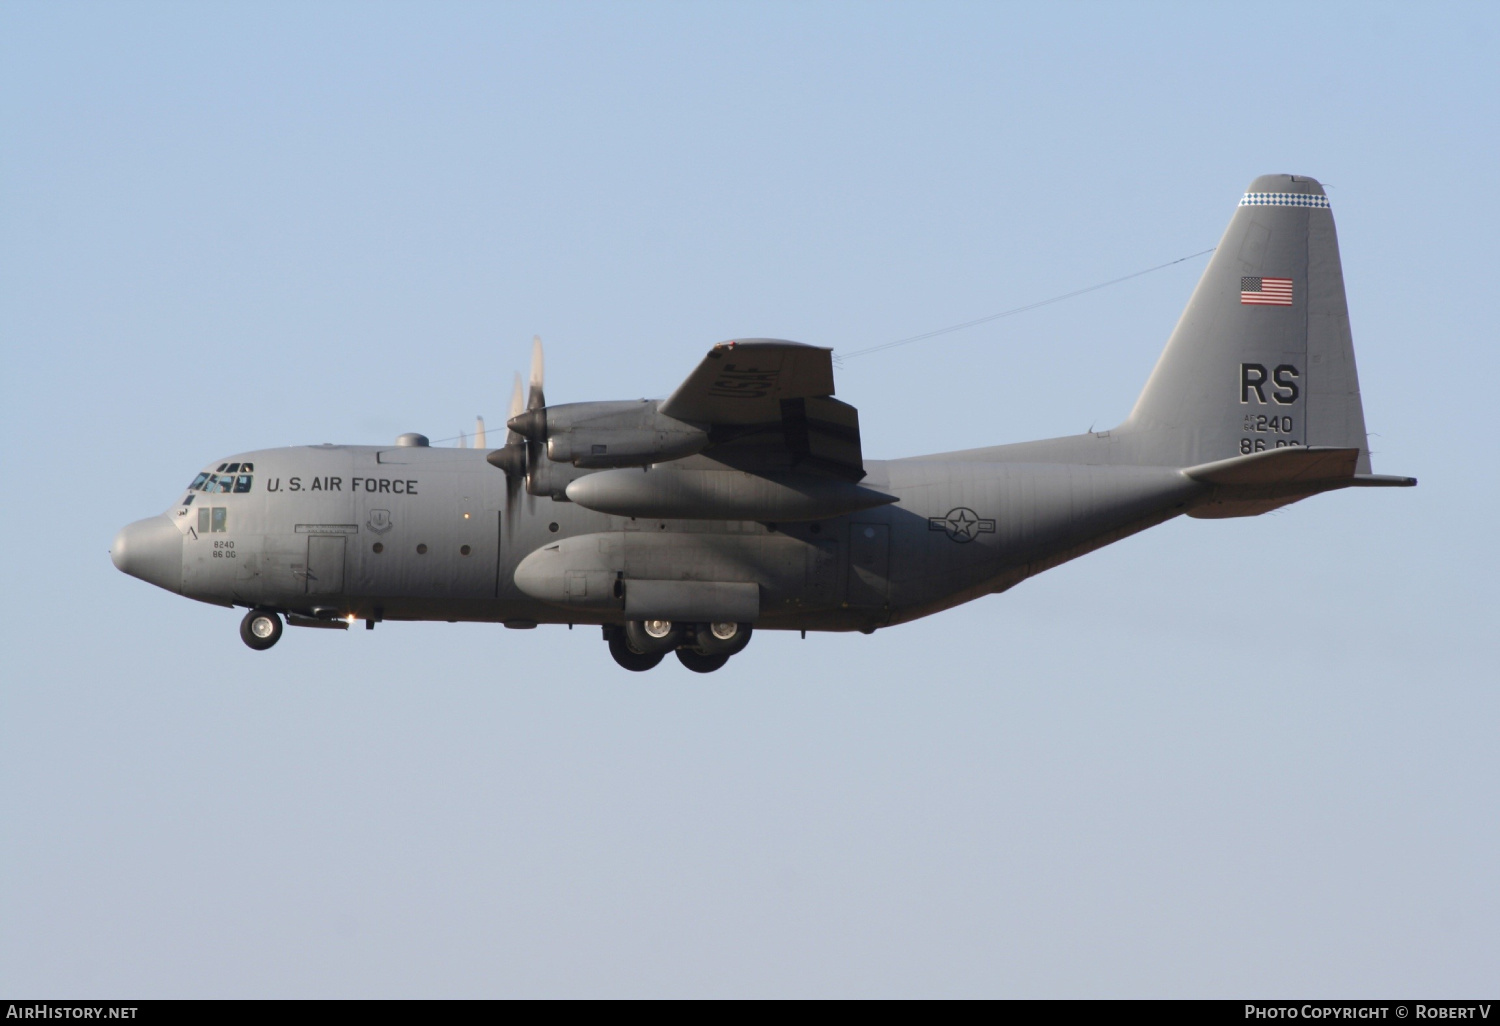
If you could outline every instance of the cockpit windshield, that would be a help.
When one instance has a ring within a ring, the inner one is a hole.
[[[188,491],[221,494],[235,493],[240,494],[251,492],[253,482],[254,463],[246,462],[220,464],[215,472],[200,472],[188,487]]]

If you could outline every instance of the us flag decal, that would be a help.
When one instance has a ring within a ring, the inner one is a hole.
[[[1293,302],[1293,279],[1274,277],[1242,276],[1241,281],[1240,300],[1243,305],[1271,305],[1290,306]]]

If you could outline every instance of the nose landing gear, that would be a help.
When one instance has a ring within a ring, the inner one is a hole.
[[[253,650],[266,650],[275,645],[282,635],[283,627],[281,619],[275,612],[251,609],[243,619],[240,628],[241,637],[245,644]]]
[[[608,625],[603,629],[611,655],[620,666],[636,672],[652,669],[660,663],[667,653],[674,650],[682,665],[693,672],[708,673],[717,670],[748,644],[753,629],[749,623],[724,622],[684,624],[661,620],[627,621],[623,627]]]

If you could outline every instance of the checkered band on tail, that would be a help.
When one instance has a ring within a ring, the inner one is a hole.
[[[1330,209],[1330,203],[1326,196],[1297,193],[1272,192],[1247,192],[1241,199],[1239,206],[1285,206]]]

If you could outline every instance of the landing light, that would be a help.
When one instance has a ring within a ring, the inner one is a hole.
[[[352,625],[356,620],[355,614],[349,614],[346,618],[347,623]]]

